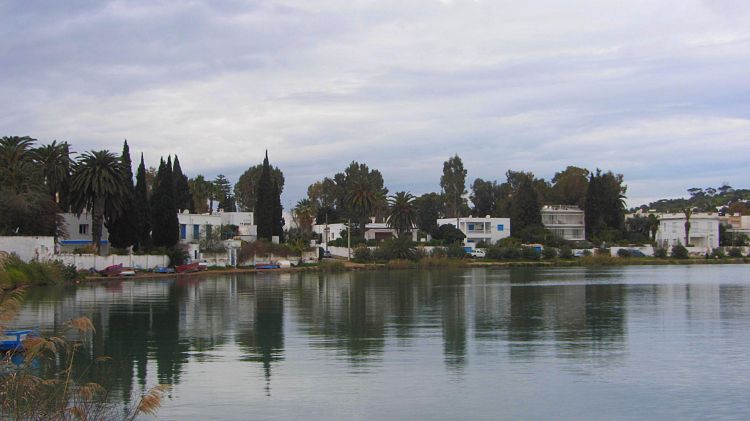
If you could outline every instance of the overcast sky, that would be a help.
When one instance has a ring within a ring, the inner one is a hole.
[[[407,190],[415,194],[438,190],[443,161],[458,152],[469,172],[467,186],[476,178],[503,180],[506,169],[528,170],[545,179],[569,165],[612,170],[624,174],[631,206],[657,198],[683,196],[687,187],[729,185],[749,188],[750,126],[750,2],[746,0],[506,1],[225,1],[0,1],[0,135],[29,135],[46,144],[54,139],[71,141],[76,151],[106,148],[117,152],[127,137],[135,161],[142,151],[149,165],[157,165],[159,156],[177,153],[187,175],[225,173],[233,183],[246,168],[261,161],[264,149],[285,174],[284,207],[305,195],[308,184],[340,171],[353,159],[380,170],[390,191]]]

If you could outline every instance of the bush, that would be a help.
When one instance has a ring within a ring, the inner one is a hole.
[[[378,260],[404,259],[415,260],[417,255],[415,243],[408,237],[404,236],[404,237],[395,238],[390,240],[383,241],[376,250],[375,255]]]
[[[466,258],[467,254],[464,249],[462,243],[453,243],[448,246],[446,251],[448,257],[453,258]]]
[[[345,271],[346,267],[343,261],[333,260],[325,260],[320,263],[318,267],[320,271],[325,272],[338,272]]]
[[[355,261],[360,262],[370,262],[373,258],[373,254],[369,248],[365,246],[361,246],[356,248],[353,252],[353,257]]]
[[[451,224],[446,224],[438,227],[432,234],[433,239],[442,240],[446,243],[451,244],[461,242],[466,237],[464,233]]]
[[[667,251],[667,249],[662,247],[657,247],[655,248],[654,249],[654,257],[659,258],[666,258],[668,254]]]
[[[570,259],[574,257],[573,252],[570,246],[563,246],[562,248],[561,246],[559,253],[559,257],[565,259]]]
[[[719,248],[714,248],[708,257],[715,259],[721,259],[726,257],[725,253],[724,253],[723,249]]]
[[[738,258],[742,257],[742,250],[738,247],[732,247],[734,248],[730,248],[728,252],[728,256],[734,258]]]
[[[544,247],[542,251],[542,257],[545,259],[553,259],[557,257],[558,255],[558,251],[556,248],[552,247]]]
[[[622,248],[620,248],[617,252],[618,257],[625,258],[627,258],[631,257],[631,254],[630,250]]]
[[[541,254],[536,248],[530,247],[523,247],[522,251],[523,257],[524,259],[533,260],[537,260],[540,258]]]
[[[682,245],[678,244],[678,245],[672,247],[671,255],[673,258],[682,259],[687,259],[689,258],[689,254],[687,248]]]
[[[448,256],[447,251],[445,247],[434,247],[430,253],[430,257],[437,258],[447,258]]]

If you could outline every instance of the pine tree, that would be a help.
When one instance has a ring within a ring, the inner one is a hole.
[[[137,250],[142,250],[150,247],[152,243],[151,240],[151,209],[148,194],[148,187],[146,177],[146,170],[143,155],[141,153],[141,158],[136,175],[136,182],[134,196],[134,202],[136,210],[136,243],[134,248]]]
[[[280,194],[280,190],[278,185],[276,181],[273,181],[272,188],[273,207],[272,230],[272,236],[278,236],[280,242],[283,242],[283,231],[284,221],[282,213],[283,209],[281,203]]]
[[[107,218],[107,226],[109,233],[109,240],[112,246],[119,248],[126,248],[135,245],[137,241],[137,228],[138,220],[135,197],[135,189],[133,183],[132,164],[127,141],[125,141],[123,147],[122,154],[120,158],[122,177],[124,185],[124,190],[123,209],[117,214]]]
[[[263,163],[263,167],[257,187],[255,213],[255,221],[257,225],[257,233],[258,239],[264,239],[270,241],[273,234],[274,226],[273,222],[274,208],[273,188],[271,180],[270,168],[269,164],[267,150]]]
[[[179,211],[188,210],[192,213],[194,210],[191,193],[188,182],[188,178],[182,172],[178,157],[176,155],[173,166],[173,177],[175,185],[175,198],[176,206]]]
[[[162,158],[157,175],[156,184],[152,198],[152,238],[154,246],[159,247],[171,247],[177,244],[179,237],[179,223],[177,217],[177,209],[175,203],[175,194],[171,158],[170,156],[165,164]]]

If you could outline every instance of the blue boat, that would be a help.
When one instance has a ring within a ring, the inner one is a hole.
[[[25,339],[33,334],[33,330],[5,330],[0,337],[0,351],[17,351],[23,349],[22,343]]]

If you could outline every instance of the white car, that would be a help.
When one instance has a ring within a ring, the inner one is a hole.
[[[476,248],[474,250],[473,248],[470,254],[472,258],[485,258],[486,256],[486,249]]]

